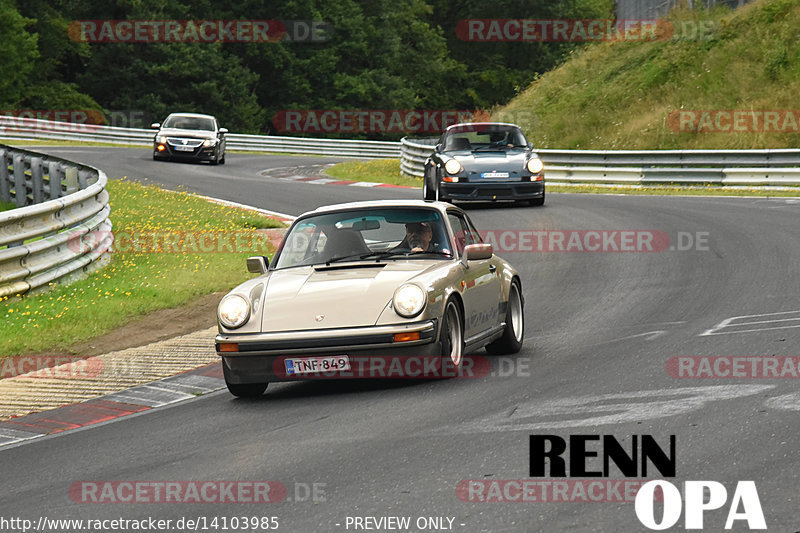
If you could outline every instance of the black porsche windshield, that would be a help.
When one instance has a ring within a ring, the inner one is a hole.
[[[444,151],[463,151],[467,150],[476,151],[497,149],[502,150],[513,148],[527,148],[527,141],[521,130],[517,126],[495,124],[491,125],[466,125],[457,127],[448,131],[444,141]]]
[[[165,121],[163,125],[164,128],[169,128],[193,130],[213,131],[215,128],[213,119],[202,117],[174,116],[170,116]]]
[[[377,261],[406,258],[444,260],[454,257],[445,225],[438,211],[424,208],[373,208],[314,215],[304,218],[293,226],[285,238],[274,265],[276,269],[310,265],[326,265],[351,261]]]

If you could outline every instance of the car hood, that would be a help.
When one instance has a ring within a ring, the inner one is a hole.
[[[158,131],[158,136],[205,139],[215,138],[216,136],[215,132],[206,130],[193,130],[169,128],[164,128]]]
[[[471,151],[450,152],[447,154],[457,160],[467,172],[474,171],[514,171],[519,172],[523,167],[528,156],[528,152],[524,150],[501,150],[499,151]]]
[[[397,288],[403,283],[428,270],[435,268],[440,261],[423,260],[378,263],[361,263],[357,266],[345,265],[289,268],[270,272],[265,293],[261,331],[266,332],[368,326],[375,325]]]

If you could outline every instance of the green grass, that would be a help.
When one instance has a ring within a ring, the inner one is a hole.
[[[422,187],[422,178],[404,175],[400,173],[400,159],[375,159],[367,161],[350,161],[338,164],[326,170],[326,174],[338,179],[347,180],[384,183],[398,185]]]
[[[158,309],[177,307],[205,294],[229,289],[253,275],[246,272],[245,259],[248,255],[272,253],[272,247],[266,244],[256,229],[281,226],[276,221],[245,210],[218,205],[184,192],[165,191],[154,186],[115,180],[108,183],[112,210],[111,214],[118,251],[112,252],[110,263],[87,278],[68,285],[56,285],[47,292],[10,299],[0,299],[0,357],[51,349],[63,349],[77,342],[99,336],[137,317]],[[196,238],[183,240],[174,245],[167,241],[175,235]],[[221,253],[181,253],[205,249],[222,249]],[[133,236],[139,236],[138,250],[151,250],[134,252]],[[213,237],[196,246],[197,239],[209,234]],[[152,246],[154,233],[159,247]],[[229,246],[220,246],[215,243],[226,242]],[[241,239],[237,245],[235,235]]]
[[[800,0],[757,0],[735,11],[724,8],[709,10],[675,10],[668,17],[678,35],[658,41],[622,41],[593,44],[575,52],[559,67],[543,75],[507,105],[494,111],[493,118],[517,120],[537,147],[567,149],[733,149],[798,147],[800,132],[685,132],[668,120],[670,113],[686,110],[798,110],[797,96],[800,92]],[[702,26],[708,29],[693,36],[691,29]]]

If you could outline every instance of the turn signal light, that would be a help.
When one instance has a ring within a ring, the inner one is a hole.
[[[238,352],[239,348],[238,343],[219,343],[218,346],[217,351],[222,352]]]
[[[410,332],[408,333],[400,333],[394,334],[394,342],[404,342],[418,340],[421,338],[419,332]]]
[[[442,181],[447,182],[458,182],[459,180],[459,178],[458,177],[450,176],[442,176]]]

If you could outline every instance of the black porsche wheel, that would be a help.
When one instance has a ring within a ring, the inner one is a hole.
[[[511,284],[505,320],[506,325],[503,334],[500,338],[486,346],[486,350],[489,354],[496,355],[502,355],[513,354],[519,352],[523,343],[524,329],[524,315],[523,302],[518,283],[515,281]]]
[[[428,178],[426,177],[423,182],[423,199],[432,201],[436,199],[436,191],[432,188],[428,186]]]
[[[454,300],[449,300],[446,305],[442,321],[441,339],[442,355],[442,377],[454,375],[453,374],[457,375],[463,364],[464,338],[463,334],[464,330],[459,307]]]
[[[541,198],[537,198],[530,200],[530,205],[536,207],[544,205],[545,201],[545,192],[543,191]]]

